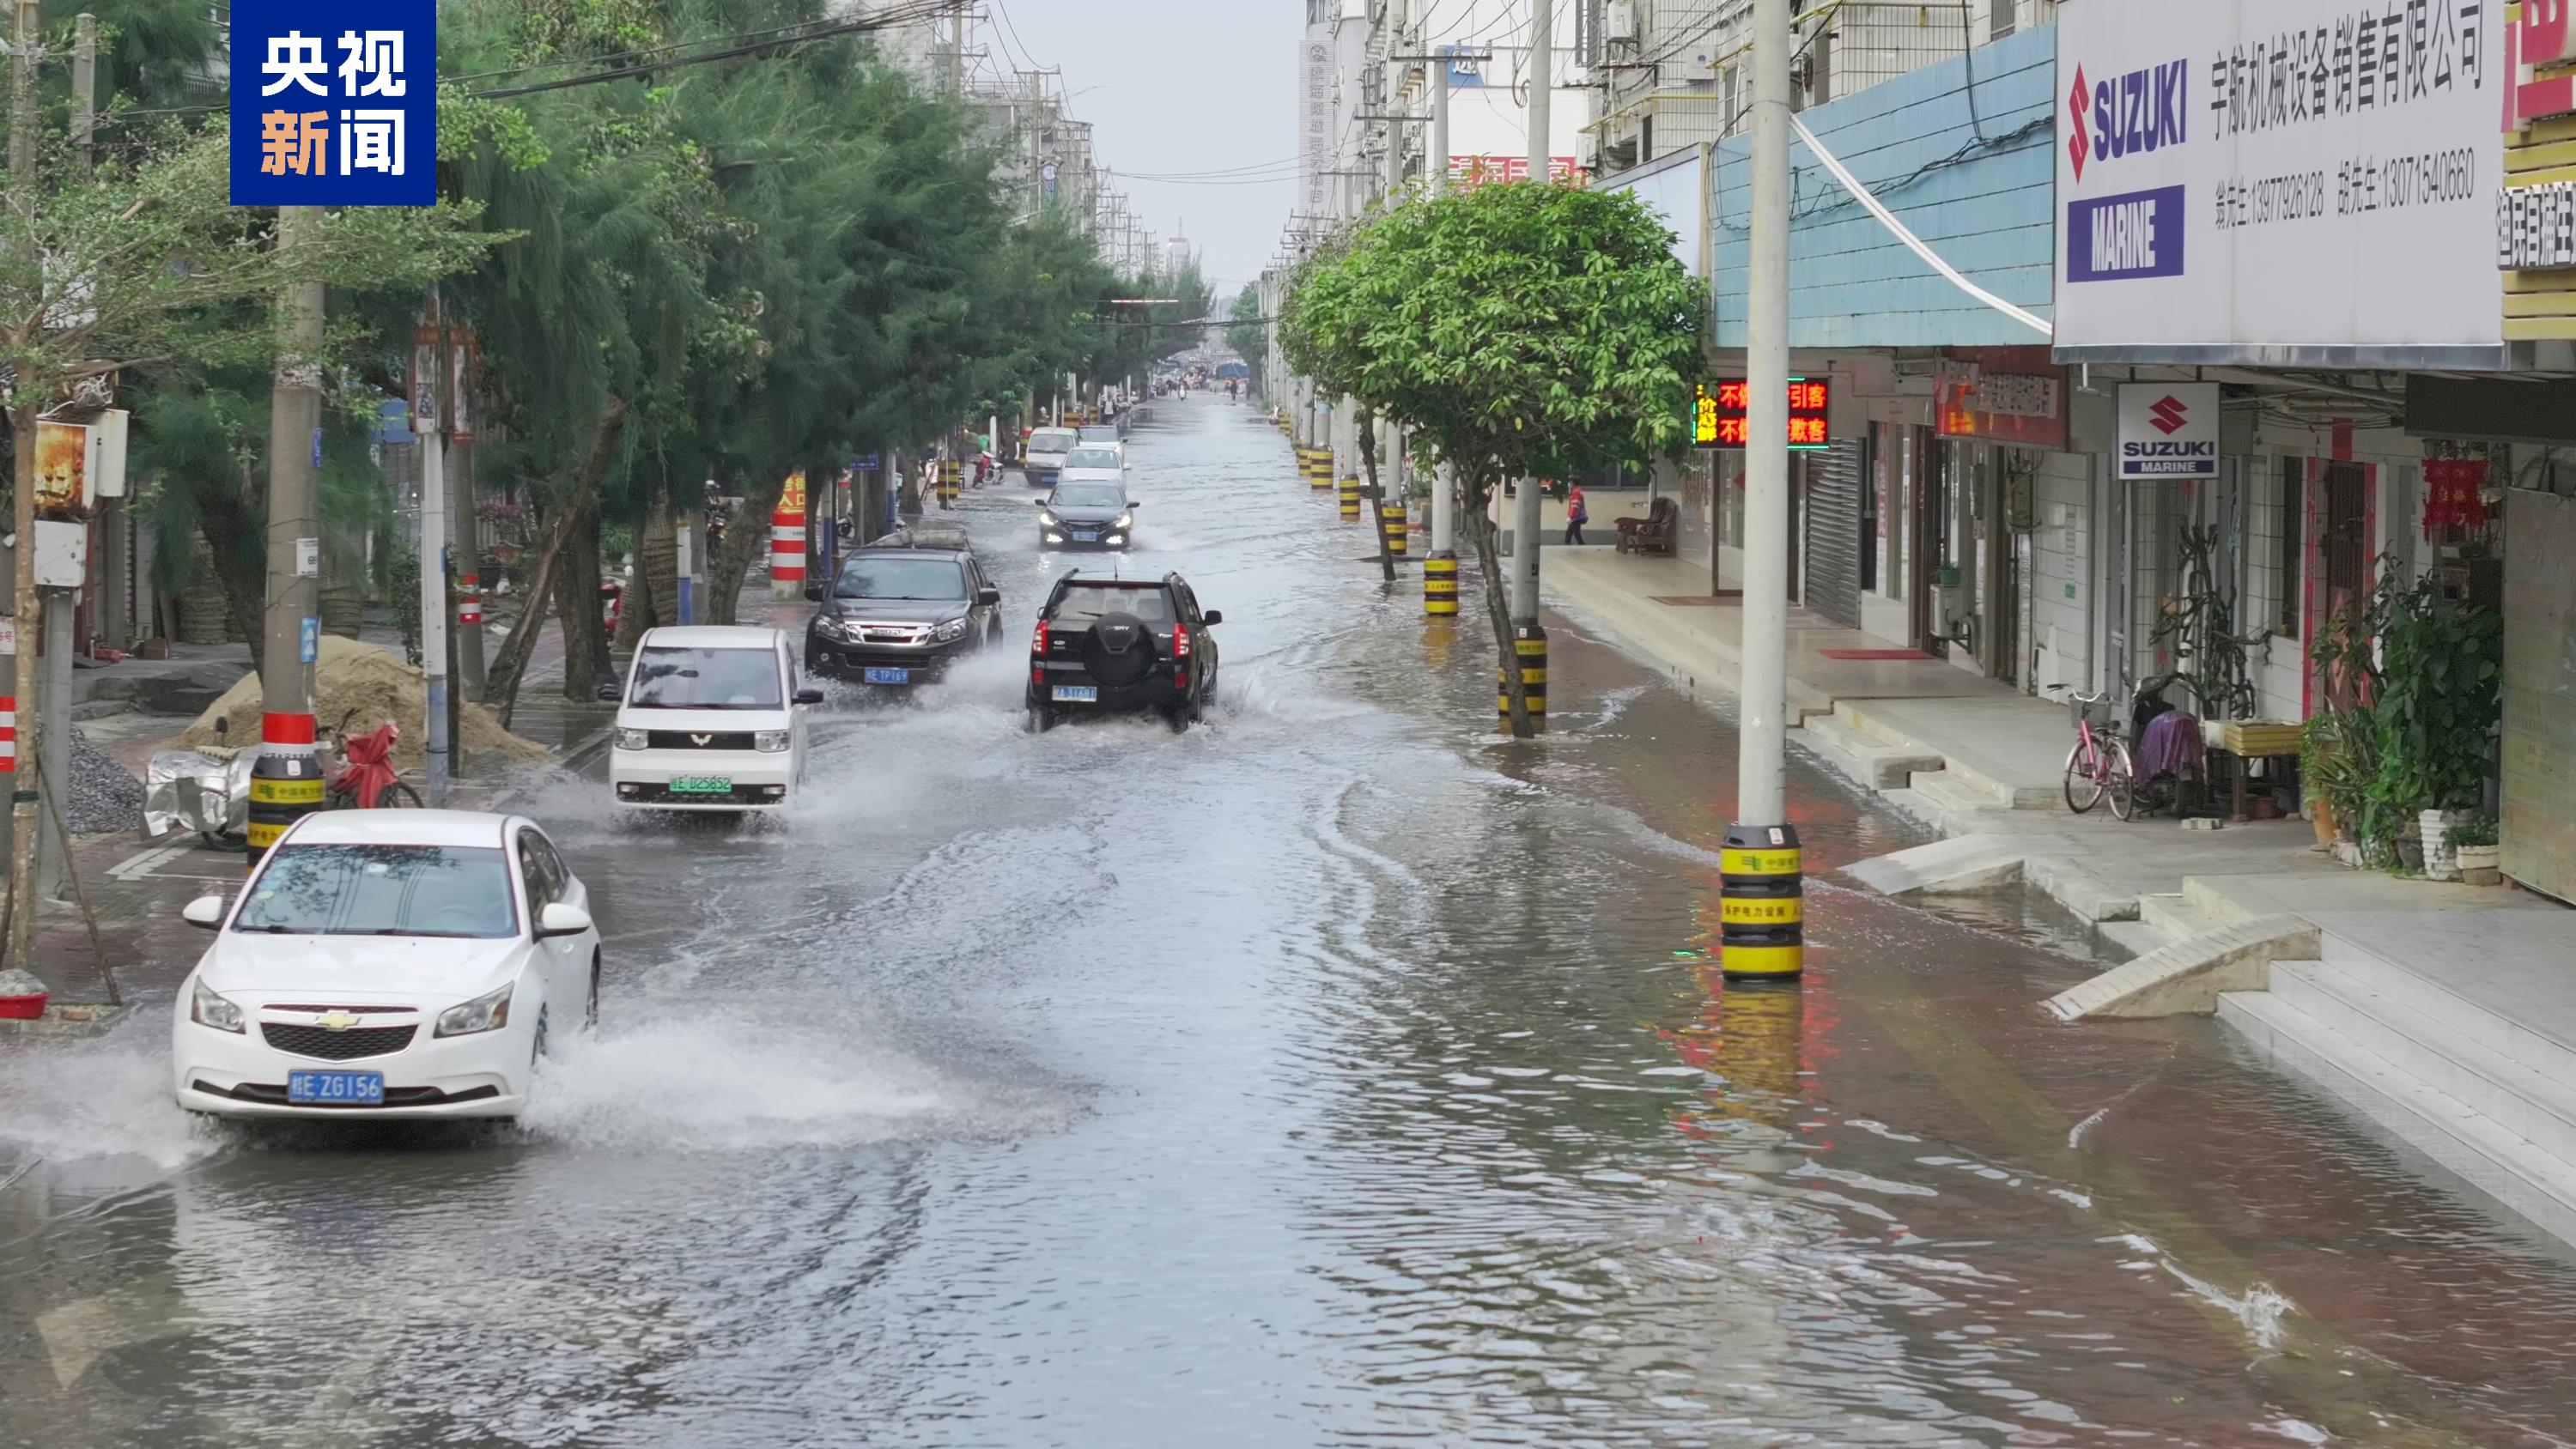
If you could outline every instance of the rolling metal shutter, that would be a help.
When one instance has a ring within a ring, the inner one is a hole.
[[[1804,604],[1816,613],[1846,628],[1860,628],[1860,530],[1863,445],[1857,438],[1837,441],[1825,452],[1808,455],[1806,566]]]

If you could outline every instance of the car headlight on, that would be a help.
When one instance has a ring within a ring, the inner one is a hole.
[[[1132,512],[1122,512],[1111,527],[1121,531],[1129,529],[1132,525]]]
[[[791,742],[791,730],[764,730],[754,733],[755,750],[765,753],[780,753],[789,750]]]
[[[966,631],[967,621],[961,618],[943,622],[936,627],[933,636],[935,642],[944,643],[953,642],[963,637]]]
[[[620,750],[629,751],[642,751],[650,748],[649,732],[641,729],[619,728],[616,732],[615,747]]]
[[[1049,510],[1041,509],[1039,516],[1039,520],[1042,526],[1050,528],[1061,527],[1060,520]]]
[[[190,1015],[194,1022],[216,1030],[239,1034],[246,1032],[246,1015],[237,1004],[205,987],[200,981],[192,984]]]
[[[493,991],[440,1012],[433,1035],[441,1038],[483,1033],[500,1029],[507,1025],[514,985],[505,985]]]

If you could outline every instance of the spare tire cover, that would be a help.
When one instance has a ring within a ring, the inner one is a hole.
[[[1132,614],[1118,613],[1103,616],[1086,631],[1080,652],[1085,667],[1103,686],[1124,687],[1139,683],[1150,675],[1156,661],[1156,643],[1152,631]]]

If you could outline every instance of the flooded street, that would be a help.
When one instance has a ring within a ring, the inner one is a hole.
[[[525,802],[591,887],[608,947],[601,1033],[564,1046],[517,1130],[249,1127],[189,1123],[167,1098],[167,992],[105,1040],[0,1056],[0,1443],[15,1445],[913,1445],[2563,1443],[2576,1439],[2576,1260],[2459,1197],[2321,1098],[2254,1063],[2208,1020],[2055,1027],[2036,1004],[2093,967],[2012,898],[1927,911],[1838,885],[1830,868],[1923,838],[1814,765],[1792,760],[1792,806],[1809,855],[1809,974],[1803,988],[1725,991],[1714,969],[1718,843],[1732,812],[1732,731],[1570,621],[1554,621],[1551,736],[1519,745],[1490,732],[1492,653],[1475,587],[1458,631],[1425,627],[1416,570],[1392,588],[1250,410],[1200,396],[1165,405],[1130,444],[1142,522],[1127,573],[1181,570],[1222,623],[1223,695],[1201,729],[1109,722],[1032,736],[1021,721],[1022,639],[1060,557],[1037,553],[1028,489],[969,492],[964,515],[1005,598],[1004,647],[921,698],[822,717],[809,794],[787,819],[734,835],[616,821],[597,773],[536,782]]]

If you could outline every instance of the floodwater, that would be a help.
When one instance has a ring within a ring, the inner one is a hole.
[[[2073,943],[2008,899],[1927,911],[1837,885],[1830,866],[1915,842],[1910,829],[1802,761],[1791,784],[1812,867],[1810,976],[1799,990],[1726,990],[1710,967],[1734,734],[1565,619],[1554,623],[1555,734],[1529,745],[1496,738],[1478,590],[1460,631],[1426,627],[1414,578],[1384,591],[1366,545],[1244,408],[1188,399],[1132,443],[1144,523],[1127,571],[1182,569],[1223,623],[1222,700],[1199,730],[1115,723],[1024,733],[1017,647],[1048,575],[1022,489],[969,493],[965,514],[1005,591],[1012,627],[991,665],[894,707],[835,710],[818,731],[814,790],[789,819],[734,835],[628,828],[591,778],[538,780],[527,800],[595,891],[609,943],[602,1032],[567,1044],[518,1129],[247,1128],[191,1123],[166,1100],[164,1002],[100,1042],[0,1056],[0,1444],[749,1446],[2564,1443],[2576,1437],[2576,1259],[2475,1205],[2312,1093],[2257,1066],[2206,1021],[2058,1028],[2034,1004],[2089,969]]]

